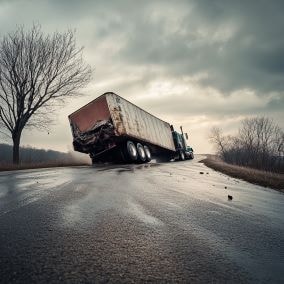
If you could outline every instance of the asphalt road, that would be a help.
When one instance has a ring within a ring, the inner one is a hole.
[[[61,168],[4,172],[0,174],[0,283],[36,283],[71,282],[75,283],[102,282],[159,282],[224,283],[284,283],[284,194],[231,178],[216,172],[199,163],[198,158],[193,161],[177,162],[162,164]],[[228,200],[228,194],[233,196],[233,200]]]

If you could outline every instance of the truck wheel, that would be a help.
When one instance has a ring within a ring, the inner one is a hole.
[[[181,150],[180,149],[179,155],[179,159],[180,161],[184,161],[185,159],[185,155],[183,151]]]
[[[146,160],[146,155],[143,145],[139,143],[137,143],[137,146],[138,158],[140,162],[145,162]]]
[[[136,161],[138,156],[137,150],[135,144],[131,141],[127,141],[126,145],[126,149],[127,155],[131,162],[132,161]]]
[[[146,161],[149,162],[151,161],[151,152],[148,146],[145,145],[144,148],[145,153],[146,157]]]

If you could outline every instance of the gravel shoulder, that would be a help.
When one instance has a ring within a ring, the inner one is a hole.
[[[204,164],[208,167],[232,177],[242,179],[248,182],[262,186],[271,188],[279,191],[284,193],[284,174],[279,174],[243,167],[229,164],[224,162],[217,157],[213,155],[207,155],[207,157],[199,162]]]

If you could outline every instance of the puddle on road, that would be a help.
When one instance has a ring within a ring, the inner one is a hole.
[[[120,164],[114,165],[116,164],[93,165],[94,170],[98,172],[112,172],[114,171],[119,175],[123,173],[134,173],[138,170],[150,169],[154,167],[158,167],[162,165],[161,163],[148,163],[144,164],[126,164],[118,165]]]
[[[128,168],[118,169],[116,171],[117,174],[120,174],[126,172],[130,172],[134,173],[135,172],[135,168],[133,166],[132,168]]]

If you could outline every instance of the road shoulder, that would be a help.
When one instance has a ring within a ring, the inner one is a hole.
[[[232,165],[224,162],[217,157],[213,155],[207,155],[205,159],[203,159],[199,162],[204,164],[208,167],[232,177],[242,179],[248,182],[277,190],[284,193],[284,174],[278,174],[270,172],[262,171],[254,169]]]

